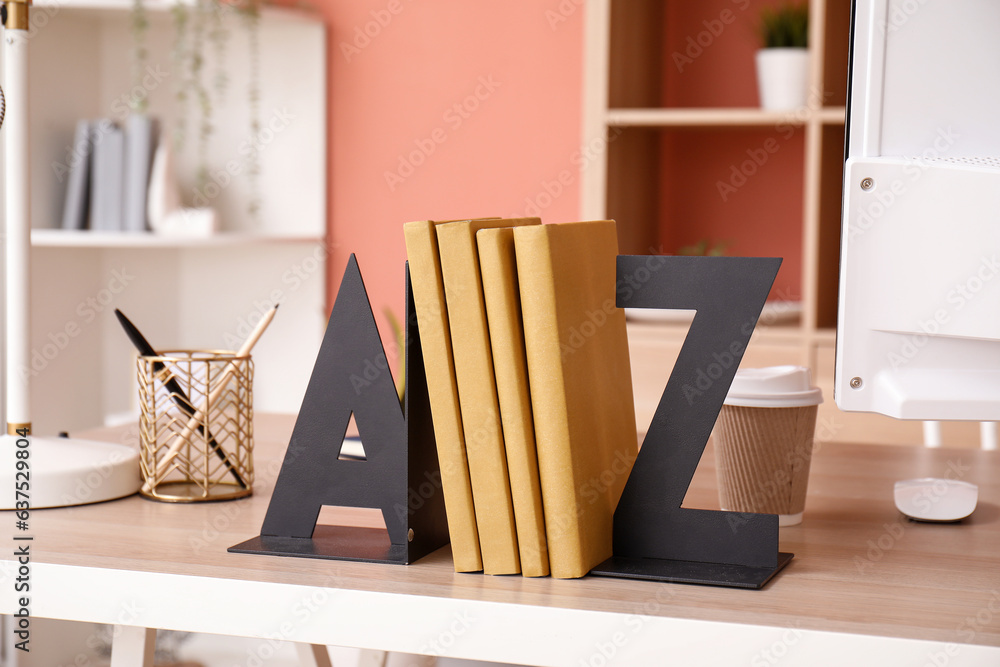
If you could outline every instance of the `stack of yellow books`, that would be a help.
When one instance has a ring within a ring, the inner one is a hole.
[[[612,516],[628,475],[620,462],[632,463],[638,450],[624,312],[615,307],[617,240],[613,220],[542,226],[537,218],[489,219],[441,222],[426,221],[407,223],[404,230],[424,359],[456,571],[578,578],[611,555]]]

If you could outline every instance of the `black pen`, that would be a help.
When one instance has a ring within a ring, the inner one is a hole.
[[[139,330],[117,307],[114,312],[125,332],[141,356],[150,357],[160,356]],[[164,384],[174,402],[184,413],[190,417],[194,416],[196,410],[187,397],[186,393],[173,375],[170,375]],[[197,428],[199,433],[206,437],[210,446],[216,453],[239,484],[241,488],[246,489],[247,485],[229,459],[226,453],[211,434],[205,432],[203,425],[198,424]],[[158,374],[166,368],[162,362],[157,361],[153,363],[153,373]]]

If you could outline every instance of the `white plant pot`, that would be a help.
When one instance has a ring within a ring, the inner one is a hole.
[[[808,89],[809,51],[805,48],[769,48],[759,50],[756,55],[758,85],[761,107],[766,110],[786,110],[797,109],[807,104]]]

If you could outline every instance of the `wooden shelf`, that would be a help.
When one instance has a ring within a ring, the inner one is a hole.
[[[764,110],[759,108],[616,108],[606,111],[605,122],[610,127],[760,127],[789,125],[794,126],[803,126],[811,119],[815,119],[824,124],[844,124],[846,110],[842,107],[829,107],[820,109],[804,109],[781,111]]]
[[[837,331],[833,328],[819,328],[812,332],[813,340],[819,345],[832,348],[836,346],[836,337]]]
[[[712,126],[770,126],[782,124],[804,125],[806,114],[798,114],[794,111],[767,111],[756,108],[663,108],[661,109],[610,109],[606,115],[606,123],[612,127],[689,127]]]
[[[753,61],[757,46],[751,31],[730,31],[702,55],[678,62],[689,32],[704,29],[702,14],[678,0],[597,0],[588,7],[586,34],[583,144],[592,145],[595,137],[607,137],[608,149],[584,171],[580,207],[584,218],[611,217],[619,221],[619,245],[623,252],[643,252],[652,247],[666,253],[695,239],[726,242],[734,254],[783,256],[786,260],[776,285],[779,297],[802,300],[802,345],[813,346],[811,332],[835,325],[843,152],[849,3],[845,0],[810,0],[809,106],[787,111],[764,110],[756,106]],[[750,27],[756,20],[755,11],[735,16],[741,27]]]
[[[753,35],[760,7],[732,13],[732,25],[693,55],[688,50],[692,39],[708,28],[706,9],[697,4],[673,0],[594,0],[586,6],[582,143],[593,147],[596,138],[607,139],[607,150],[589,163],[582,177],[581,214],[585,219],[614,218],[619,222],[619,247],[623,253],[670,252],[699,240],[729,245],[728,253],[785,258],[774,298],[802,301],[802,315],[789,325],[761,327],[755,363],[801,363],[812,367],[815,377],[832,377],[836,333],[850,6],[849,0],[808,0],[810,16],[809,106],[789,111],[769,111],[758,108],[753,56],[759,47]],[[630,334],[639,339],[681,341],[687,326],[630,322]]]
[[[846,120],[846,107],[827,107],[818,111],[819,118],[822,123],[831,125],[844,124]]]
[[[205,237],[164,236],[149,232],[126,233],[82,230],[78,231],[54,229],[33,229],[31,235],[32,247],[69,248],[181,248],[213,247],[277,243],[323,243],[324,239],[319,236],[285,236],[248,232],[224,232]]]

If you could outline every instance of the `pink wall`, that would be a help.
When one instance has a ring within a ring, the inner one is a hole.
[[[526,215],[533,199],[542,203],[541,216],[548,223],[577,218],[580,176],[571,159],[579,144],[581,106],[583,9],[571,0],[562,3],[568,16],[558,15],[558,0],[513,0],[502,3],[483,3],[464,0],[316,0],[329,26],[329,237],[333,245],[329,279],[331,308],[349,254],[356,253],[383,336],[389,332],[382,311],[387,307],[401,315],[405,251],[400,225],[409,220]],[[547,183],[556,196],[546,195]]]
[[[747,129],[715,128],[664,132],[661,139],[662,185],[660,241],[666,253],[672,253],[703,240],[725,245],[727,254],[735,256],[771,256],[784,258],[770,295],[771,299],[801,301],[801,278],[804,144],[802,130],[786,126]]]
[[[802,130],[785,123],[751,129],[714,128],[706,130],[664,131],[661,136],[661,242],[667,253],[702,240],[726,244],[727,254],[741,256],[776,256],[784,258],[770,298],[790,300],[801,300],[801,266],[804,154]],[[786,0],[702,0],[698,2],[671,2],[665,6],[663,104],[668,107],[734,107],[753,108],[759,106],[754,55],[760,46],[758,28],[762,9],[786,4]]]

